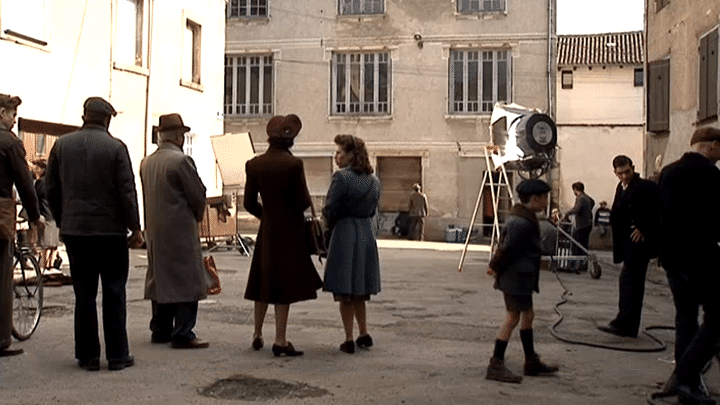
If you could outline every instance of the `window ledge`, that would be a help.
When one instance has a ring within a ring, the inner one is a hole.
[[[258,115],[254,116],[234,115],[224,114],[224,122],[239,123],[258,123],[263,122],[271,118],[273,115]]]
[[[375,116],[365,115],[328,115],[328,121],[335,122],[360,122],[360,121],[368,123],[379,122],[377,123],[393,121],[392,115]]]
[[[338,14],[337,17],[338,21],[343,22],[349,22],[368,23],[381,21],[385,19],[385,13],[379,13],[377,14]]]
[[[203,92],[204,88],[201,84],[181,79],[180,82],[180,86],[184,87],[189,88],[196,91]]]
[[[265,25],[269,24],[270,20],[270,16],[260,16],[258,17],[226,17],[226,25],[231,26],[244,26]]]
[[[460,121],[477,122],[477,121],[490,123],[491,115],[489,111],[488,113],[468,114],[446,114],[444,117],[446,121]]]
[[[8,29],[0,32],[0,39],[11,41],[17,43],[15,44],[23,45],[38,49],[46,52],[50,52],[48,41],[40,40],[19,33],[15,33],[14,31]]]
[[[118,70],[144,76],[149,76],[149,70],[143,67],[134,65],[130,65],[117,62],[113,62],[113,69]]]
[[[698,120],[692,124],[697,127],[701,126],[718,121],[718,115],[717,114]]]
[[[493,19],[500,19],[506,17],[508,14],[507,10],[502,11],[490,11],[486,12],[482,11],[474,12],[455,12],[456,19],[463,20],[477,20],[484,19],[482,20]]]

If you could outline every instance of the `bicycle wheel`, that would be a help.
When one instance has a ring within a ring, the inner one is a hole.
[[[39,322],[42,310],[43,296],[43,282],[41,270],[36,259],[30,252],[24,251],[15,254],[13,280],[14,278],[13,325],[12,335],[17,339],[22,341],[28,339],[34,332]]]

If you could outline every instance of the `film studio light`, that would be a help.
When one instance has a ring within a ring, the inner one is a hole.
[[[548,115],[516,105],[506,105],[497,103],[493,111],[491,121],[491,135],[492,143],[500,148],[501,152],[500,156],[493,156],[493,160],[496,165],[503,164],[509,169],[528,173],[529,177],[536,178],[545,173],[549,168],[554,157],[557,140],[557,128],[554,122]]]

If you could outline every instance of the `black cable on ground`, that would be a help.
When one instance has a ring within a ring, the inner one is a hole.
[[[641,332],[657,343],[658,347],[648,348],[631,348],[606,344],[596,343],[570,339],[560,336],[555,329],[564,319],[564,315],[560,312],[559,307],[568,301],[567,296],[570,292],[559,277],[556,269],[554,273],[557,281],[563,289],[561,300],[553,307],[559,318],[550,328],[551,335],[560,341],[570,344],[582,345],[591,347],[628,352],[658,352],[663,351],[668,347],[665,343],[647,332],[649,330],[663,329],[664,330],[674,330],[674,327],[662,326],[655,325],[646,327]]]

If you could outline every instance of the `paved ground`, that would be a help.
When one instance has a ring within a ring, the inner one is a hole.
[[[0,404],[212,404],[249,403],[202,396],[201,390],[227,378],[224,386],[229,394],[279,404],[639,404],[669,376],[671,350],[645,353],[614,351],[559,342],[548,330],[558,318],[552,307],[561,299],[563,288],[552,272],[541,272],[541,294],[536,296],[536,349],[544,359],[563,365],[556,378],[526,377],[519,386],[484,380],[495,334],[504,316],[502,297],[485,274],[488,251],[478,247],[468,254],[463,274],[457,272],[460,244],[381,241],[383,291],[368,304],[370,331],[377,345],[350,356],[337,350],[344,337],[336,304],[328,293],[321,293],[317,300],[292,305],[288,336],[297,348],[305,351],[305,356],[294,358],[274,358],[269,349],[274,330],[271,310],[268,315],[265,333],[267,347],[255,353],[250,347],[252,331],[252,303],[242,299],[250,260],[234,251],[214,251],[223,286],[223,293],[201,302],[197,334],[212,343],[210,349],[190,351],[177,350],[149,343],[149,303],[141,298],[146,264],[144,250],[133,251],[128,292],[128,318],[131,347],[137,365],[119,372],[86,372],[77,367],[73,358],[73,300],[71,286],[46,288],[45,314],[33,338],[15,345],[25,348],[25,355],[0,359]],[[570,293],[568,303],[560,307],[565,319],[556,330],[565,338],[624,347],[628,349],[652,349],[658,345],[645,335],[637,339],[618,338],[595,331],[595,325],[605,323],[615,314],[618,271],[608,264],[608,253],[600,253],[603,277],[595,281],[587,274],[558,274]],[[643,325],[671,325],[673,313],[671,297],[661,272],[651,268],[647,285]],[[522,349],[516,332],[507,351],[507,365],[518,373],[522,366]],[[716,366],[707,374],[712,390],[720,384]],[[652,331],[662,341],[671,347],[672,331]]]

